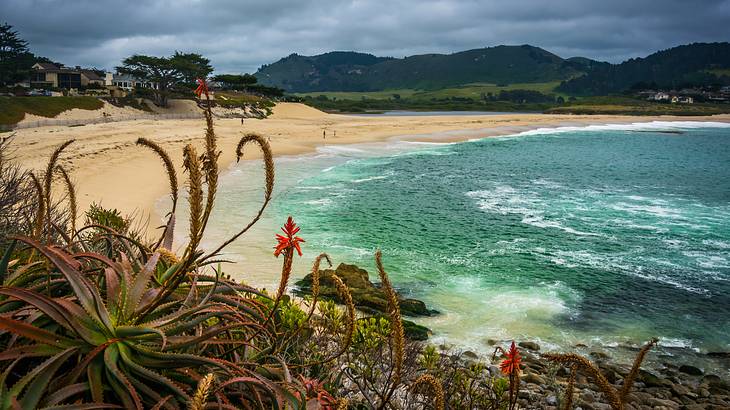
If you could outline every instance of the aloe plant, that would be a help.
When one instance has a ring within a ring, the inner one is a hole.
[[[57,401],[82,398],[98,402],[119,402],[128,408],[141,408],[153,405],[170,396],[164,407],[175,408],[189,400],[201,374],[220,373],[219,379],[228,381],[224,388],[211,395],[225,403],[229,394],[237,393],[280,405],[284,401],[281,387],[251,369],[256,362],[247,363],[247,358],[226,351],[246,344],[252,334],[261,333],[259,323],[263,322],[263,306],[253,298],[242,297],[242,293],[257,294],[255,290],[232,283],[189,287],[184,299],[179,291],[168,302],[149,310],[148,306],[162,290],[153,279],[160,262],[158,253],[153,254],[139,271],[127,260],[113,261],[99,254],[87,253],[71,254],[59,249],[43,245],[31,238],[14,238],[37,250],[64,279],[72,291],[70,296],[54,297],[20,287],[0,286],[0,294],[6,298],[0,305],[0,329],[13,335],[0,358],[4,361],[21,361],[29,357],[48,357],[47,361],[26,374],[4,397],[16,397],[26,389],[21,408],[34,408],[40,404],[53,405],[58,403],[38,403],[44,394],[76,386],[52,397]],[[60,369],[64,370],[63,377],[53,377]],[[18,300],[26,305],[18,308]]]

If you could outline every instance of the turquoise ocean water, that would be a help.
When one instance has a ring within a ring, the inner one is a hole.
[[[263,221],[247,237],[229,249],[228,257],[241,263],[231,271],[251,283],[273,287],[278,280],[278,263],[271,253],[275,231],[288,214],[294,216],[306,241],[305,256],[296,266],[298,278],[305,274],[312,259],[321,252],[330,252],[335,262],[355,263],[374,273],[372,255],[375,249],[382,249],[385,263],[398,289],[442,312],[435,318],[420,320],[434,330],[434,339],[473,349],[486,349],[486,340],[537,339],[548,349],[582,344],[607,347],[637,344],[653,335],[661,337],[665,348],[684,348],[693,352],[730,351],[730,126],[712,123],[658,123],[538,130],[507,137],[484,138],[463,143],[446,144],[393,141],[387,143],[322,147],[316,154],[278,159],[276,196]],[[205,245],[213,246],[249,218],[262,197],[260,163],[247,161],[234,167],[222,179],[218,205]]]

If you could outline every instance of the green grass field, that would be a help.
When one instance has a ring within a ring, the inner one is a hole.
[[[393,99],[396,94],[403,98],[418,100],[442,99],[454,97],[479,99],[484,94],[492,93],[497,94],[503,90],[507,91],[514,90],[532,90],[541,92],[545,94],[550,94],[563,95],[555,92],[555,88],[561,83],[558,80],[553,82],[537,83],[518,83],[506,85],[501,85],[481,83],[468,84],[463,86],[430,91],[431,90],[398,89],[382,91],[364,92],[326,92],[296,93],[295,95],[302,97],[310,96],[316,98],[317,96],[324,95],[329,99],[346,100],[378,99],[382,100]]]
[[[694,116],[723,114],[730,113],[730,105],[724,104],[680,104],[658,103],[639,99],[617,96],[605,96],[583,98],[572,102],[568,105],[550,108],[545,113],[560,114],[594,114],[637,115],[667,115]]]
[[[94,110],[102,108],[103,104],[101,100],[93,97],[0,97],[0,124],[5,125],[10,125],[18,123],[24,118],[26,113],[40,116],[50,118],[54,117],[65,111],[76,108],[88,110]]]
[[[717,76],[726,76],[730,77],[730,69],[710,69],[705,71],[711,74],[713,74]]]

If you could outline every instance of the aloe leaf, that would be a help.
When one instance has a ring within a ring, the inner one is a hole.
[[[44,405],[49,406],[54,406],[58,405],[65,400],[69,399],[71,397],[89,390],[89,384],[86,382],[82,383],[78,383],[62,387],[56,391],[47,395],[44,401]]]
[[[37,408],[37,405],[50,381],[62,364],[73,354],[77,351],[77,348],[69,348],[48,359],[44,362],[22,377],[10,390],[9,395],[17,397],[27,384],[28,388],[20,401],[21,408],[25,410],[33,410]]]
[[[158,410],[164,407],[168,407],[167,403],[172,397],[173,396],[169,395],[157,402],[156,405],[149,410]],[[174,408],[174,407],[169,406],[169,407]]]
[[[18,286],[24,283],[24,281],[20,282],[21,278],[26,279],[34,278],[36,275],[41,276],[36,273],[34,276],[33,271],[39,271],[42,266],[43,268],[43,262],[37,261],[19,267],[9,275],[5,279],[5,284],[9,285],[12,284]],[[47,276],[44,272],[43,277]]]
[[[127,296],[125,306],[125,312],[124,310],[125,317],[130,317],[135,308],[139,303],[148,285],[159,259],[160,255],[158,252],[155,252],[152,257],[148,260],[143,269],[136,274],[131,285],[130,290]]]
[[[32,239],[23,237],[16,237],[12,239],[17,239],[26,243],[34,247],[53,263],[67,279],[81,305],[92,318],[102,323],[108,328],[113,328],[109,315],[97,290],[73,265],[79,263],[71,259],[63,256],[49,248],[44,246]]]
[[[98,357],[97,359],[90,362],[86,370],[88,380],[90,388],[92,399],[96,402],[100,403],[104,401],[103,396],[104,385],[103,376],[103,357]]]
[[[122,372],[119,368],[117,362],[119,358],[119,351],[116,345],[110,345],[104,352],[104,362],[107,373],[111,376],[109,380],[113,389],[122,400],[126,408],[134,407],[139,410],[143,409],[141,399],[129,380]]]
[[[119,277],[117,273],[113,268],[108,267],[104,269],[104,279],[106,287],[107,308],[112,316],[117,316],[119,309],[118,300],[120,292],[120,288]]]
[[[167,338],[165,334],[160,330],[155,328],[138,326],[118,326],[115,330],[116,336],[122,338],[127,338],[140,336],[147,335],[157,335],[161,338],[163,351],[167,342]]]
[[[4,329],[14,334],[49,345],[65,349],[73,346],[77,344],[75,341],[55,334],[20,321],[1,316],[0,317],[0,329]]]
[[[40,344],[34,344],[32,345],[25,345],[10,349],[0,352],[0,361],[15,360],[20,358],[31,357],[53,356],[62,350],[57,347]]]
[[[129,350],[125,346],[120,346],[120,354],[123,361],[132,371],[149,380],[164,386],[182,398],[186,401],[190,401],[190,397],[188,394],[172,381],[161,375],[135,362],[132,358]]]
[[[239,368],[235,364],[220,360],[191,354],[173,353],[165,353],[152,351],[144,348],[138,345],[130,345],[129,347],[141,354],[137,362],[141,362],[146,358],[153,359],[147,362],[147,367],[170,368],[178,368],[192,366],[210,365],[219,368],[228,373],[230,372],[230,368]]]
[[[68,330],[73,332],[74,330],[67,313],[64,309],[53,300],[41,294],[21,288],[10,288],[0,287],[0,294],[12,297],[26,302],[27,303],[32,305],[47,315],[54,321]]]

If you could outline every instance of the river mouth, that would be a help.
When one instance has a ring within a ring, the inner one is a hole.
[[[621,125],[531,131],[516,137],[496,137],[455,144],[393,142],[321,147],[316,154],[277,158],[277,181],[273,204],[249,234],[229,248],[226,257],[237,262],[230,273],[246,282],[271,289],[278,283],[279,264],[272,254],[273,235],[287,215],[293,215],[302,229],[306,254],[295,266],[296,278],[306,275],[309,262],[322,251],[330,254],[335,262],[354,263],[374,273],[373,252],[380,248],[394,283],[405,296],[421,299],[443,314],[416,320],[434,330],[433,342],[486,353],[491,349],[487,340],[538,340],[543,350],[567,350],[605,353],[627,362],[642,343],[655,335],[661,339],[659,351],[650,362],[690,361],[729,375],[727,359],[708,358],[707,353],[730,351],[730,221],[730,128],[706,123],[663,123],[650,126]],[[263,176],[258,162],[245,162],[233,167],[221,179],[217,205],[203,247],[213,247],[252,217],[262,198]]]

